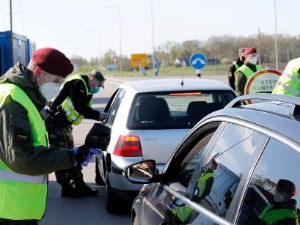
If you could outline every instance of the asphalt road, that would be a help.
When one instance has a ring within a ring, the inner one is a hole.
[[[54,173],[49,175],[49,185],[47,205],[47,210],[45,215],[39,223],[41,225],[97,225],[101,224],[110,225],[116,224],[129,225],[131,224],[130,215],[130,207],[129,207],[119,214],[112,215],[107,213],[105,209],[105,187],[103,186],[96,185],[95,180],[95,164],[93,160],[88,166],[83,168],[84,179],[88,185],[99,190],[100,194],[96,197],[86,197],[78,199],[67,198],[63,198],[60,196],[61,188],[56,182]],[[109,98],[120,84],[129,80],[148,79],[160,79],[164,77],[149,77],[145,76],[125,77],[120,78],[112,76],[107,76],[107,80],[105,83],[105,89],[101,89],[100,92],[95,95],[93,99],[93,108],[100,110],[103,110]],[[95,121],[91,120],[85,120],[79,125],[74,127],[74,137],[75,145],[78,146],[83,145],[86,134],[88,133]],[[211,76],[207,77],[203,76],[202,78],[206,78],[218,80],[227,84],[227,76]]]

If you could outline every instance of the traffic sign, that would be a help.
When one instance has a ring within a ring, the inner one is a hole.
[[[267,93],[272,93],[272,92],[276,85],[278,80],[281,75],[281,72],[271,69],[265,69],[258,71],[251,76],[247,81],[246,85],[245,86],[244,93],[247,94]]]
[[[107,64],[107,70],[112,71],[117,69],[117,64]]]
[[[193,55],[190,58],[190,64],[194,69],[199,70],[205,67],[207,63],[207,61],[206,57],[202,54],[201,53],[197,53]]]
[[[131,54],[131,66],[134,67],[138,67],[142,66],[144,67],[148,65],[148,59],[147,54]]]

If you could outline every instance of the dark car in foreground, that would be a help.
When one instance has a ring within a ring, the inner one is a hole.
[[[274,202],[274,195],[277,183],[281,180],[287,180],[293,183],[296,187],[300,187],[300,99],[295,97],[267,94],[258,94],[239,97],[235,99],[223,109],[212,113],[200,121],[188,134],[178,146],[166,164],[161,174],[156,173],[156,160],[148,160],[135,163],[124,170],[127,179],[134,183],[145,184],[133,203],[131,216],[133,225],[164,224],[233,224],[246,225],[254,224],[257,219],[264,209]],[[299,207],[296,203],[300,201],[300,195],[294,192],[294,197],[290,199],[299,216]],[[214,178],[212,184],[208,185],[209,176],[203,179],[203,173],[210,170],[210,176]],[[251,101],[256,103],[249,105]]]

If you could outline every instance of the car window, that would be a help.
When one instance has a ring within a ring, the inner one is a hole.
[[[106,120],[106,125],[111,126],[113,125],[115,118],[121,102],[125,94],[125,90],[121,88],[114,98],[112,102],[108,111],[107,119]]]
[[[166,182],[175,183],[180,183],[184,187],[184,191],[187,188],[192,174],[199,163],[203,159],[203,155],[213,136],[216,136],[223,126],[220,122],[215,122],[204,126],[200,129],[194,132],[188,139],[189,141],[182,145],[180,149],[172,156],[172,160],[169,163],[165,176],[167,178]]]
[[[233,93],[229,91],[191,91],[187,92],[174,92],[142,93],[139,94],[134,98],[129,117],[130,118],[127,125],[129,129],[170,129],[191,128],[200,120],[205,116],[214,111],[221,109],[235,97]]]
[[[256,150],[257,146],[263,135],[258,132],[248,128],[229,123],[215,143],[213,147],[209,152],[206,162],[201,168],[200,170],[197,169],[193,175],[192,180],[197,182],[193,190],[193,195],[192,200],[224,219],[226,216],[237,187],[241,179],[247,171],[254,152]]]
[[[274,211],[277,215],[281,214],[283,218],[280,223],[275,224],[295,224],[296,217],[299,216],[299,207],[296,203],[300,201],[300,197],[296,191],[297,187],[300,187],[300,179],[299,175],[300,167],[300,158],[299,149],[297,150],[275,139],[270,139],[258,162],[246,191],[245,197],[244,197],[238,219],[238,224],[259,224],[269,216]],[[279,197],[278,193],[286,195],[285,199]],[[268,206],[267,214],[263,212]],[[285,213],[282,214],[283,209]],[[275,220],[274,215],[273,218]]]

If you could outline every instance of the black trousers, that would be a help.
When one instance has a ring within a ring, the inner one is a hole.
[[[46,114],[45,119],[46,117],[45,121],[46,127],[48,134],[49,143],[51,147],[56,146],[71,149],[75,147],[74,144],[73,133],[72,135],[73,129],[72,124],[67,121],[64,117],[59,116],[55,116],[48,114]],[[56,178],[58,183],[60,184],[64,184],[70,182],[70,180],[81,179],[83,179],[82,169],[81,165],[76,167],[71,167],[73,168],[59,170],[55,172]]]

